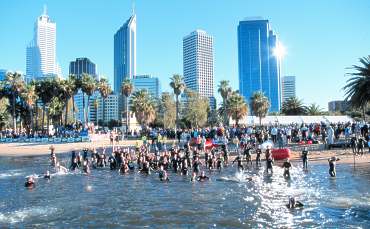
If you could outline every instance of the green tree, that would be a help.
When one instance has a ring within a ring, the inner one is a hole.
[[[134,87],[132,81],[128,78],[126,78],[123,82],[121,86],[121,93],[124,97],[125,95],[125,106],[126,124],[126,135],[128,134],[129,128],[130,117],[129,102],[129,98],[132,93],[134,89]]]
[[[57,97],[53,97],[50,102],[49,107],[49,111],[48,113],[53,122],[53,125],[61,124],[61,120],[64,108],[64,103],[61,99]]]
[[[68,101],[74,96],[76,92],[76,88],[75,81],[69,77],[69,78],[65,80],[61,80],[59,85],[60,89],[61,98],[63,98],[65,106],[65,118],[64,125],[66,126],[68,121],[68,117],[69,105]]]
[[[159,102],[158,111],[159,116],[158,114],[159,123],[161,123],[162,124],[164,128],[173,128],[175,127],[176,117],[176,107],[175,109],[176,104],[173,98],[173,97],[174,96],[167,92],[163,93],[162,94]]]
[[[303,104],[303,102],[296,97],[291,97],[282,103],[282,113],[286,115],[304,115],[308,112],[306,112],[306,108]]]
[[[5,83],[9,91],[11,96],[12,106],[13,129],[15,132],[16,130],[16,101],[24,89],[25,85],[25,83],[21,74],[17,72],[8,72],[6,76]]]
[[[179,96],[182,94],[186,87],[182,76],[178,74],[174,74],[172,78],[170,78],[171,82],[170,83],[171,88],[172,88],[174,93],[176,97],[176,130],[179,126],[178,127],[179,119]]]
[[[227,101],[226,100],[227,105],[227,109],[226,110],[228,118],[230,117],[234,120],[235,120],[236,125],[239,125],[240,118],[241,119],[247,115],[248,111],[248,106],[245,101],[244,97],[242,96],[237,92],[233,92],[229,97]]]
[[[149,125],[149,124],[153,123],[156,117],[156,105],[153,99],[147,90],[140,90],[133,93],[130,100],[131,110],[135,115],[137,120],[144,128],[145,130]]]
[[[229,81],[227,80],[221,80],[218,86],[218,91],[220,94],[222,98],[223,102],[222,101],[223,110],[227,110],[227,102],[226,102],[231,94],[232,94],[232,90],[230,86],[229,85]],[[224,112],[223,117],[224,120],[223,121],[224,125],[228,125],[228,122],[229,120],[226,112]]]
[[[25,89],[22,93],[21,96],[25,103],[29,111],[30,119],[30,129],[32,130],[32,134],[34,134],[34,130],[35,130],[34,126],[33,117],[33,113],[34,105],[35,105],[38,98],[36,91],[36,85],[33,83],[29,83],[31,84],[26,85]]]
[[[252,113],[259,118],[259,123],[261,126],[262,120],[262,118],[266,117],[267,114],[270,107],[270,102],[268,98],[266,97],[262,91],[256,91],[258,92],[254,92],[251,98],[250,97]]]
[[[105,101],[108,96],[112,93],[112,90],[109,84],[108,83],[107,79],[103,78],[102,77],[98,84],[98,89],[100,94],[102,98],[103,104],[103,122],[104,124],[105,116]]]
[[[93,95],[97,88],[97,84],[94,78],[90,75],[86,74],[82,74],[81,87],[82,92],[87,95],[87,109],[85,105],[85,99],[83,94],[83,100],[84,118],[84,123],[89,123],[88,116],[90,105],[90,97]]]
[[[196,127],[194,128],[202,127],[206,124],[208,116],[209,108],[209,103],[208,98],[203,97],[199,95],[199,94],[195,92],[190,90],[186,90],[187,103],[186,105],[187,109],[184,109],[184,112],[183,117],[184,117],[186,121],[190,123],[192,128]]]
[[[346,81],[348,82],[344,87],[346,97],[345,100],[350,101],[351,106],[354,108],[358,108],[362,109],[363,117],[365,121],[365,111],[366,107],[369,103],[370,99],[370,55],[359,59],[361,64],[362,65],[353,65],[352,68],[354,72],[347,74],[353,77]]]
[[[2,130],[9,125],[10,118],[9,113],[7,110],[8,105],[9,107],[9,102],[8,98],[4,97],[3,96],[0,100],[0,130]]]
[[[323,115],[324,112],[323,112],[322,108],[318,105],[314,103],[313,103],[309,105],[306,109],[307,114],[310,115],[314,116],[319,115]]]

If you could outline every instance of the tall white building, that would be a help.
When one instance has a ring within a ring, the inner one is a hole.
[[[283,102],[287,100],[287,99],[291,97],[295,97],[296,95],[296,77],[294,76],[284,76],[282,79],[282,100]]]
[[[125,105],[123,97],[120,92],[121,86],[123,81],[127,78],[132,79],[135,74],[136,76],[136,16],[134,13],[119,29],[114,36],[114,91],[119,97],[119,114],[120,118],[126,107]]]
[[[213,37],[209,35],[204,31],[200,30],[196,30],[187,36],[183,38],[183,70],[184,80],[186,87],[198,93],[202,96],[209,98],[210,102],[210,107],[215,109],[216,105],[214,94],[214,69],[213,46]]]
[[[56,23],[52,22],[47,13],[46,7],[44,8],[43,14],[37,18],[34,27],[34,34],[33,38],[28,46],[26,50],[26,76],[27,80],[29,80],[40,77],[50,77],[61,76],[61,69],[57,63],[56,58]]]

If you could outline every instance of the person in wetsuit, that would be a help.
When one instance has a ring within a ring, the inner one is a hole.
[[[193,171],[196,175],[197,174],[200,172],[200,167],[201,163],[198,157],[195,157],[195,159],[193,163]]]
[[[115,153],[113,152],[111,156],[109,157],[108,161],[110,165],[110,170],[115,170],[117,167],[117,161],[115,157]]]
[[[163,166],[160,166],[159,173],[159,177],[160,181],[169,181],[168,175],[166,171],[164,170]]]
[[[44,178],[47,179],[51,179],[51,176],[49,171],[47,170],[45,174],[44,173]]]
[[[29,177],[28,177],[25,183],[25,187],[29,188],[33,188],[35,185],[35,181],[33,177],[31,176]]]
[[[273,164],[274,164],[272,156],[269,150],[270,149],[267,149],[266,154],[266,172],[268,173],[270,170],[272,175],[273,172]]]
[[[309,152],[307,148],[308,147],[304,147],[303,151],[302,152],[301,156],[303,163],[303,169],[307,170],[308,168],[308,156]]]
[[[145,173],[149,175],[150,175],[150,171],[151,169],[148,161],[144,161],[142,165],[142,170],[141,168],[140,172]]]
[[[338,161],[341,159],[334,157],[330,157],[332,158],[328,159],[329,165],[329,173],[331,177],[336,177],[336,161]]]
[[[304,206],[303,204],[295,199],[295,197],[290,197],[289,200],[289,202],[286,206],[290,209],[299,208]]]
[[[197,181],[202,182],[210,180],[209,179],[209,177],[205,175],[205,173],[206,172],[202,171],[200,176],[197,177]]]
[[[88,160],[84,160],[83,163],[83,172],[86,174],[90,174],[90,169]]]
[[[261,165],[261,157],[262,151],[260,146],[259,145],[256,151],[256,167],[262,166]]]
[[[79,168],[79,166],[77,162],[77,158],[74,158],[70,166],[70,170],[73,171],[74,171]]]
[[[244,170],[244,168],[242,164],[242,156],[239,154],[234,160],[232,163],[233,165],[236,161],[237,163],[239,173],[240,172]]]
[[[290,178],[290,169],[292,166],[290,161],[289,160],[288,158],[283,164],[284,171],[283,176],[286,178]]]
[[[181,172],[181,174],[187,176],[188,174],[188,164],[186,159],[184,159],[182,163]]]
[[[219,155],[216,161],[216,166],[217,170],[221,171],[223,166],[223,160],[221,159],[224,159],[220,156]]]
[[[250,150],[252,149],[248,146],[246,146],[244,150],[244,155],[246,159],[247,165],[248,166],[249,164],[252,165],[251,155]]]

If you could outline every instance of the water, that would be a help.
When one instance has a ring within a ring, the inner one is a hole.
[[[37,156],[33,157],[0,157],[0,228],[45,227],[53,227],[71,228],[82,227],[110,228],[121,227],[140,228],[144,227],[153,228],[293,228],[301,227],[344,228],[370,228],[370,167],[357,168],[354,172],[352,166],[337,164],[337,179],[329,178],[326,165],[311,165],[309,173],[302,172],[297,163],[291,172],[293,178],[289,181],[282,177],[283,170],[274,166],[274,176],[266,176],[262,170],[251,170],[244,174],[235,174],[235,167],[230,167],[220,174],[216,172],[210,173],[211,181],[203,183],[191,183],[189,179],[170,173],[171,183],[161,183],[155,174],[148,176],[135,173],[122,176],[108,169],[94,170],[89,177],[79,173],[75,174],[56,175],[49,181],[39,179],[36,188],[32,190],[24,188],[25,176],[32,174],[42,174],[48,167],[48,156]],[[285,206],[291,194],[306,205],[303,209],[288,210]],[[69,159],[69,155],[62,155],[65,164]],[[245,176],[252,177],[253,181],[246,181]]]

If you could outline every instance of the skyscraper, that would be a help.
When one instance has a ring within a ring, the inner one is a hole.
[[[273,54],[278,46],[278,39],[271,28],[268,20],[258,19],[240,21],[238,27],[238,51],[239,73],[239,88],[240,92],[248,101],[255,91],[262,91],[269,99],[271,103],[270,111],[275,112],[279,111],[281,106],[281,93],[280,70],[280,61],[278,56]]]
[[[85,57],[81,57],[83,58],[76,58],[76,60],[75,61],[71,61],[69,67],[69,74],[71,74],[75,75],[79,78],[81,78],[83,73],[88,74],[97,79],[96,66],[91,60]],[[80,89],[74,97],[74,101],[76,105],[78,111],[77,114],[77,120],[84,121],[84,111],[83,100],[85,100],[85,109],[90,105],[89,114],[87,114],[89,119],[89,121],[97,121],[93,119],[96,117],[96,110],[94,106],[93,107],[93,102],[95,98],[95,94],[91,97],[89,102],[88,104],[88,99],[87,95],[84,95]]]
[[[119,97],[119,116],[121,117],[123,109],[125,109],[124,100],[120,92],[121,85],[125,78],[132,79],[135,74],[136,76],[136,16],[134,13],[120,28],[114,35],[114,91]]]
[[[144,89],[148,91],[154,99],[155,98],[159,98],[161,92],[159,91],[161,90],[160,85],[159,79],[157,77],[153,77],[150,75],[136,75],[138,76],[134,76],[133,80],[134,90],[136,91]]]
[[[210,106],[211,108],[215,109],[216,105],[214,95],[214,73],[213,44],[213,37],[209,35],[204,31],[200,30],[196,30],[183,38],[183,68],[184,80],[186,87],[198,93],[202,96],[209,98]]]
[[[282,98],[283,102],[287,100],[287,99],[291,97],[295,97],[296,95],[295,76],[286,76],[282,77]]]
[[[52,22],[47,13],[46,7],[44,7],[44,11],[42,15],[38,17],[37,21],[35,22],[34,29],[34,35],[32,40],[29,44],[26,50],[26,75],[27,81],[38,77],[50,77],[61,76],[61,71],[59,66],[56,61],[56,24]]]

